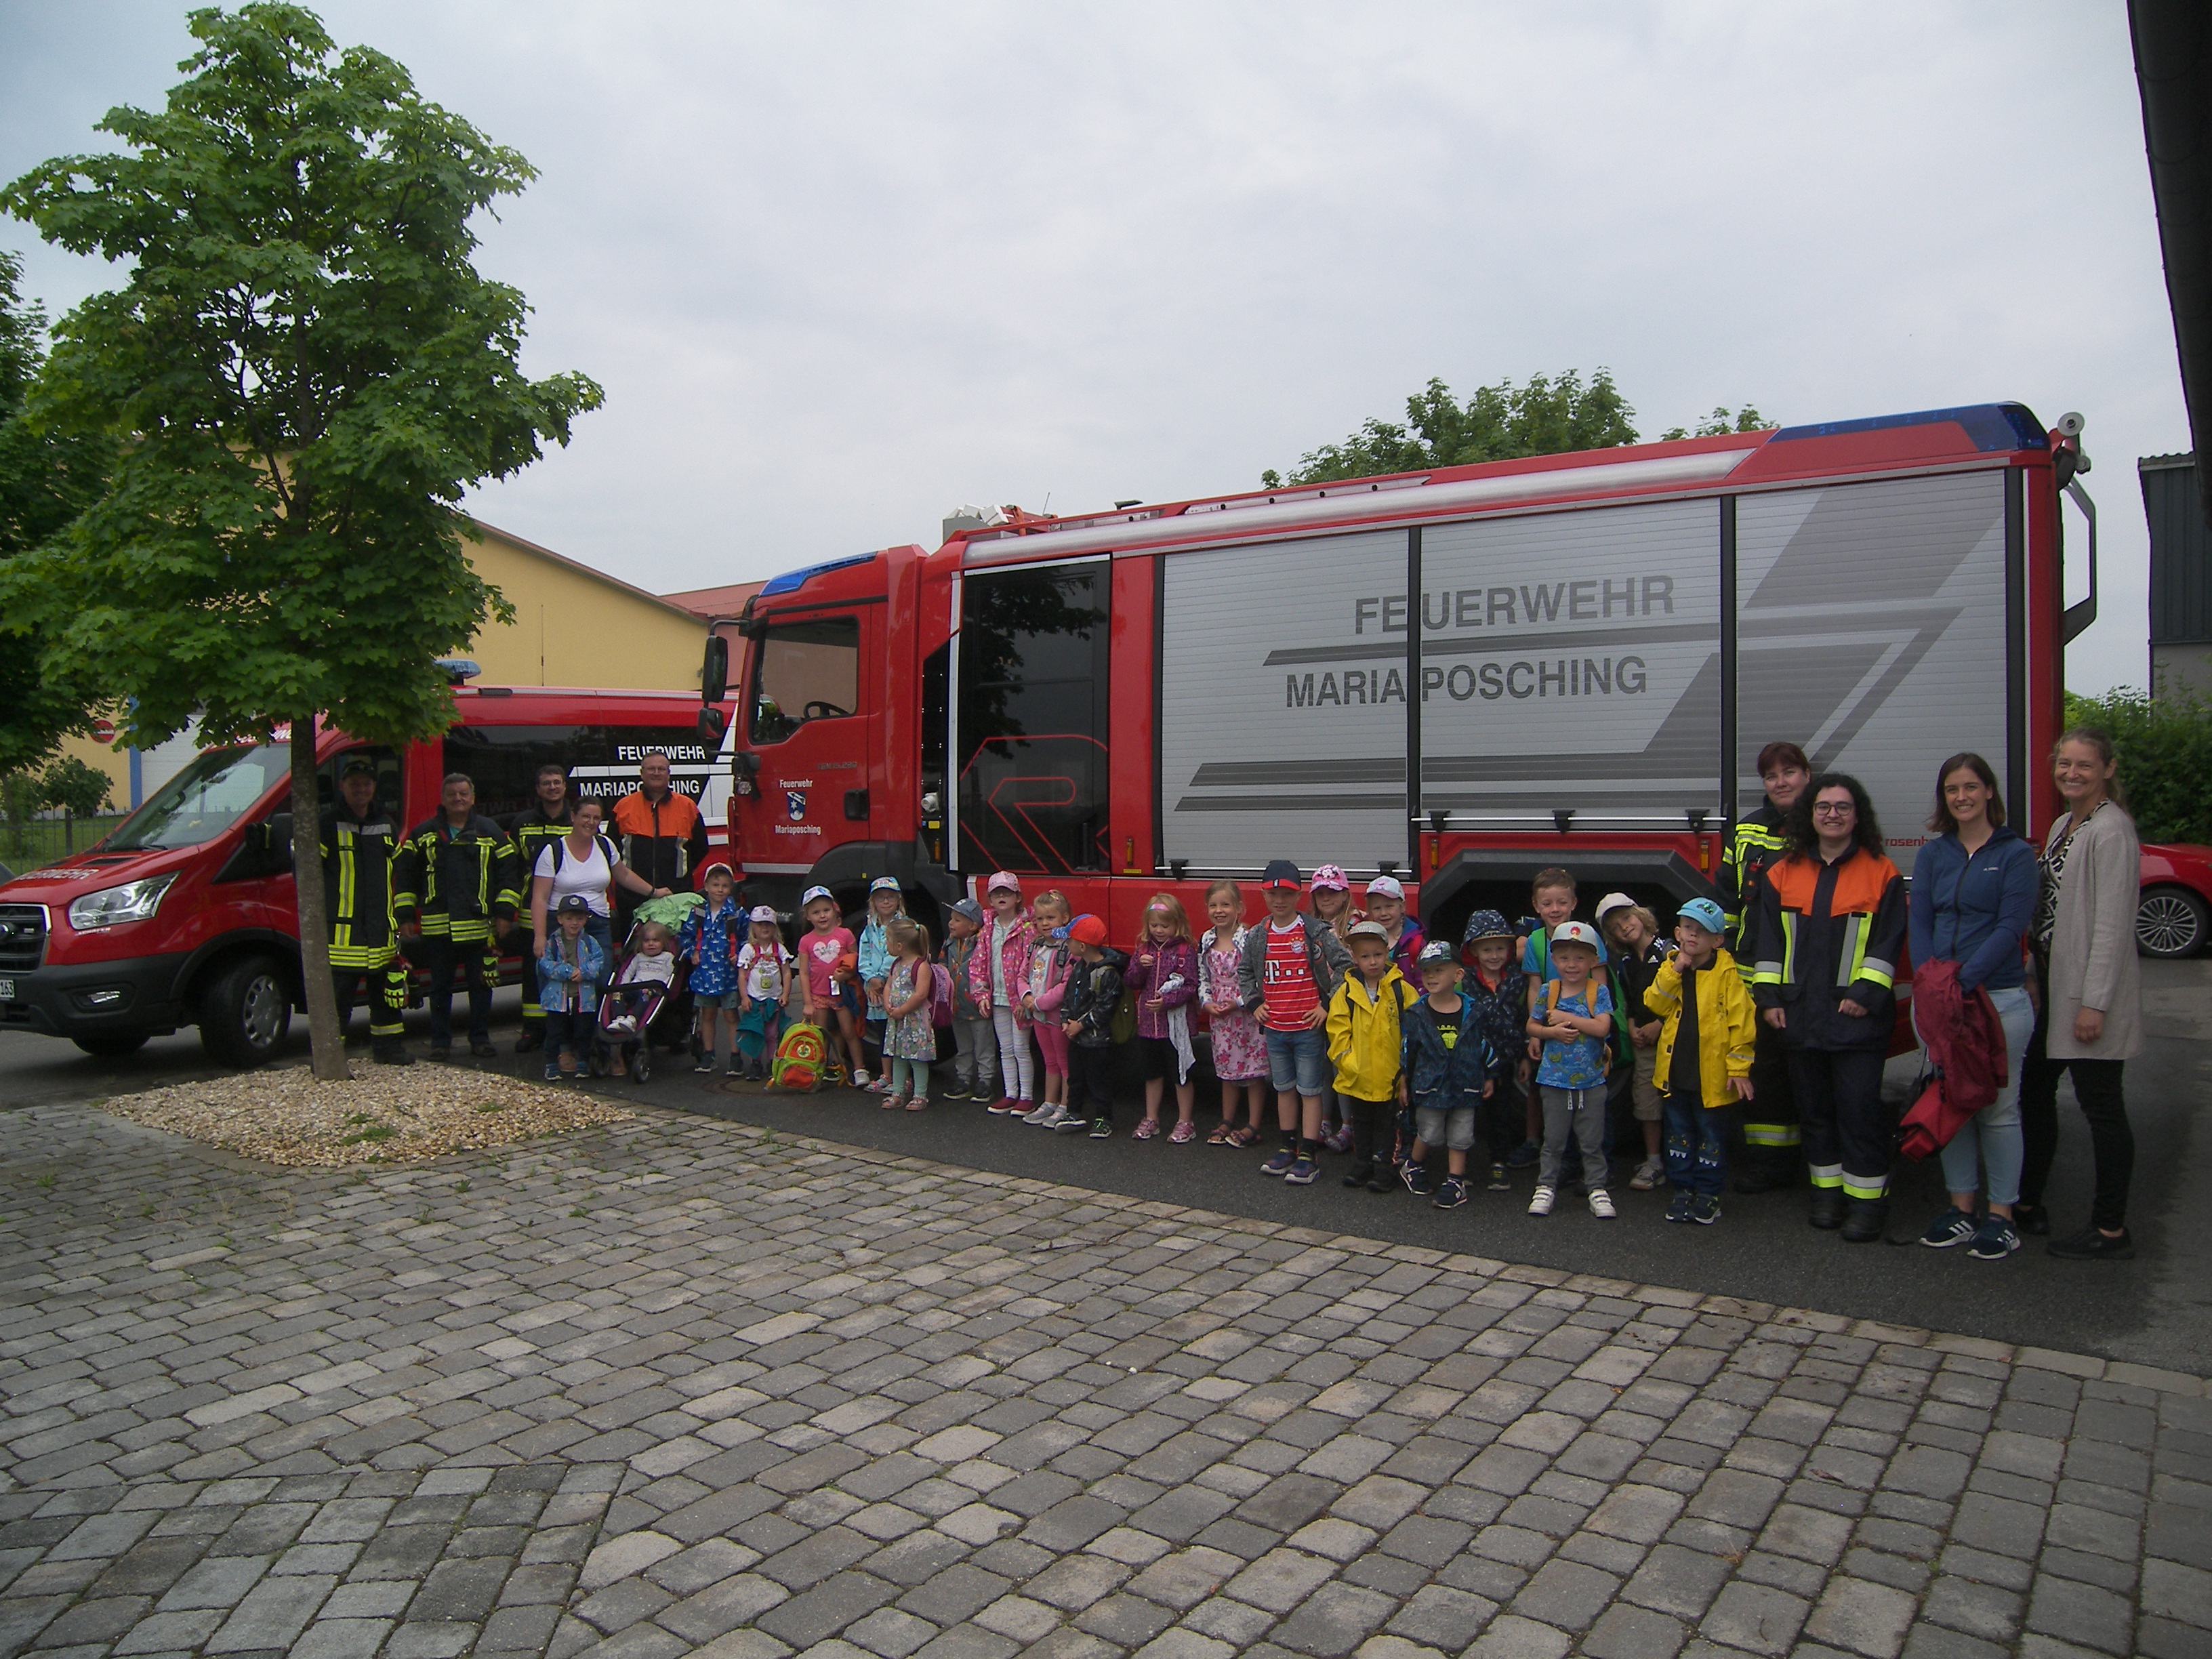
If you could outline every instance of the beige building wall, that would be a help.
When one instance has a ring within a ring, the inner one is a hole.
[[[110,805],[113,811],[128,811],[132,804],[128,751],[119,751],[86,737],[64,737],[59,748],[63,757],[72,757],[106,774],[111,781]]]
[[[515,622],[489,626],[478,635],[467,653],[482,666],[481,684],[547,685],[696,692],[707,630],[702,618],[646,592],[477,520],[466,549],[473,568],[515,608]]]

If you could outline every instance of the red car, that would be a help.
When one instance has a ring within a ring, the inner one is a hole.
[[[2139,905],[2136,928],[2139,948],[2143,955],[2170,958],[2187,957],[2203,948],[2212,935],[2212,846],[2185,844],[2146,844],[2142,848]]]

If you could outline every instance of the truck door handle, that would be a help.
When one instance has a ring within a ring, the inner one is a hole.
[[[851,822],[865,822],[870,817],[870,797],[868,789],[864,787],[845,791],[843,797],[843,808],[845,819]]]

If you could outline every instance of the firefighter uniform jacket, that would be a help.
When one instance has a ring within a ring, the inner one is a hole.
[[[1752,963],[1748,933],[1750,898],[1765,866],[1783,858],[1786,846],[1782,833],[1784,814],[1765,799],[1758,808],[1736,822],[1723,851],[1718,886],[1726,921],[1726,935],[1741,971],[1747,978]]]
[[[356,819],[343,804],[321,815],[320,848],[331,967],[366,969],[382,966],[395,955],[397,935],[393,877],[400,849],[398,830],[388,814],[373,806],[365,817]]]
[[[1832,1050],[1887,1047],[1896,1018],[1894,982],[1907,932],[1905,886],[1891,860],[1856,847],[1832,864],[1800,853],[1766,866],[1751,898],[1752,994],[1759,1008],[1780,1007],[1787,1013],[1784,1041],[1791,1047]],[[1846,1015],[1837,1005],[1849,999],[1868,1010],[1861,1018]]]
[[[507,819],[506,827],[515,849],[519,890],[526,896],[539,855],[548,845],[568,836],[572,822],[566,808],[557,818],[547,817],[542,806],[534,806]]]
[[[690,887],[693,873],[706,859],[708,848],[706,830],[694,799],[673,789],[657,804],[647,799],[641,788],[621,798],[616,805],[611,823],[627,866],[651,885],[678,892]]]
[[[475,814],[457,831],[441,812],[410,831],[401,851],[394,904],[404,917],[418,911],[425,935],[477,941],[489,938],[493,920],[513,920],[520,902],[520,873],[512,842],[493,821]]]

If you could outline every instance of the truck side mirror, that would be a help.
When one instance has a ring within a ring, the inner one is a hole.
[[[703,741],[710,750],[718,750],[727,727],[727,719],[722,710],[710,703],[702,705],[696,721],[697,729]]]
[[[729,662],[729,646],[726,637],[715,633],[708,637],[702,672],[702,702],[708,704],[719,703],[725,698],[727,690]]]

